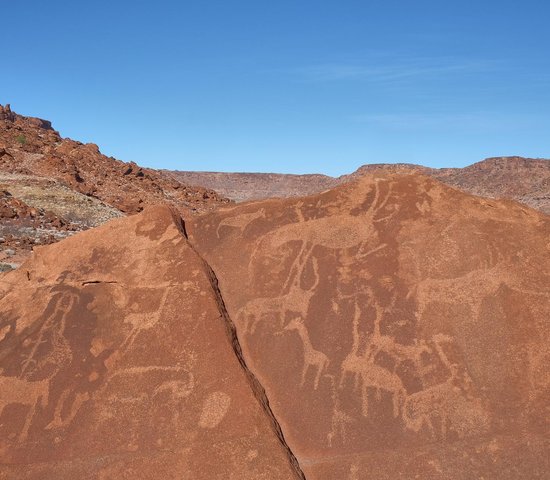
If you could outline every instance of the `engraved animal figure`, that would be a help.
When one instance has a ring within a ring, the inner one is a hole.
[[[356,217],[350,215],[338,217],[328,216],[309,220],[305,220],[299,206],[297,208],[298,222],[290,223],[279,228],[262,237],[257,243],[251,257],[251,261],[256,257],[259,251],[265,252],[269,255],[273,256],[272,252],[277,252],[282,246],[291,242],[300,242],[300,251],[291,267],[289,276],[285,287],[290,283],[293,277],[299,270],[300,264],[304,264],[311,255],[314,248],[320,246],[334,250],[345,249],[360,246],[359,256],[363,258],[387,246],[379,243],[375,223],[383,221],[394,215],[396,210],[382,218],[376,218],[386,205],[392,193],[391,183],[387,183],[388,187],[386,195],[381,200],[379,180],[374,182],[374,199],[369,208],[363,215]]]
[[[164,310],[164,308],[171,290],[169,287],[164,287],[157,310],[151,313],[129,313],[124,320],[132,325],[131,331],[120,347],[121,352],[127,351],[133,344],[137,336],[143,331],[154,327],[159,321]]]
[[[287,324],[284,328],[284,330],[297,332],[303,344],[304,356],[304,364],[302,372],[301,385],[302,387],[304,385],[308,369],[312,366],[316,371],[314,382],[314,390],[318,388],[319,381],[322,374],[328,367],[329,361],[328,357],[323,353],[315,349],[312,345],[310,340],[308,331],[300,317],[296,317]]]
[[[242,214],[234,216],[225,218],[218,224],[216,231],[217,238],[220,238],[220,229],[223,227],[237,228],[241,234],[242,234],[248,225],[258,218],[265,218],[266,216],[264,207],[255,212]]]
[[[67,315],[78,301],[78,297],[74,293],[66,292],[56,294],[54,298],[54,307],[50,315],[45,319],[40,328],[37,340],[33,342],[33,345],[28,355],[21,365],[21,376],[25,375],[28,369],[37,367],[38,363],[35,357],[39,350],[47,340],[44,338],[49,330],[55,325],[51,342],[51,347],[55,350],[58,364],[62,363],[61,361],[62,357],[66,357],[71,355],[67,341],[63,334],[65,328]]]
[[[468,399],[463,391],[457,384],[457,377],[458,367],[454,365],[450,376],[446,381],[408,395],[404,403],[402,417],[406,428],[418,433],[425,427],[432,438],[445,440],[449,427],[453,427],[461,439],[469,432],[481,432],[487,427],[487,417],[478,401]]]
[[[254,334],[258,324],[265,316],[274,315],[278,318],[282,327],[287,312],[292,312],[299,315],[303,318],[307,317],[309,307],[311,300],[315,293],[320,279],[318,269],[318,262],[314,257],[312,261],[314,280],[313,284],[305,291],[301,286],[301,280],[306,264],[301,265],[299,273],[294,279],[287,293],[277,297],[262,297],[254,299],[248,302],[237,312],[237,316],[244,324],[244,332]]]
[[[361,314],[359,307],[356,305],[353,321],[353,341],[351,351],[342,362],[341,367],[342,371],[339,384],[339,388],[343,388],[348,374],[353,375],[355,389],[361,388],[362,404],[362,414],[367,418],[369,409],[369,397],[368,388],[374,388],[378,400],[380,401],[381,397],[382,391],[388,392],[392,398],[393,413],[394,417],[398,417],[401,404],[406,395],[406,392],[402,382],[398,375],[374,363],[374,359],[369,344],[363,354],[359,355],[360,340],[359,327],[359,321]]]
[[[480,433],[485,430],[488,424],[488,418],[479,400],[468,397],[468,390],[472,382],[468,375],[460,369],[459,365],[450,361],[442,348],[442,343],[447,343],[452,341],[451,337],[443,334],[436,334],[433,338],[436,350],[442,362],[449,371],[449,377],[445,381],[409,395],[405,399],[402,416],[405,427],[417,433],[426,428],[431,437],[435,439],[446,439],[449,426],[453,428],[461,439],[468,433]]]
[[[341,439],[342,443],[346,441],[346,436],[347,426],[352,423],[353,423],[354,419],[349,415],[341,409],[339,405],[335,405],[331,420],[331,431],[327,435],[327,442],[330,448],[332,447],[336,439],[339,438]]]
[[[49,392],[49,379],[45,379],[40,381],[29,381],[15,377],[0,376],[0,417],[7,405],[14,404],[20,404],[30,407],[26,415],[24,425],[18,437],[18,441],[24,441],[28,438],[28,433],[34,417],[39,408],[44,408],[48,406]]]
[[[333,405],[334,405],[331,420],[331,429],[326,438],[328,446],[332,447],[338,438],[342,444],[346,442],[348,425],[354,423],[355,419],[349,415],[343,410],[335,383],[335,379],[333,375],[328,374],[326,375],[331,381],[331,397]]]
[[[381,334],[380,325],[384,314],[393,308],[395,304],[396,298],[395,295],[389,306],[383,308],[375,301],[374,303],[375,315],[373,332],[369,338],[367,349],[373,362],[378,353],[383,352],[390,356],[395,362],[393,369],[394,373],[404,361],[412,361],[417,373],[422,377],[431,370],[432,367],[423,365],[422,357],[423,353],[431,354],[432,350],[428,346],[424,339],[417,340],[411,345],[406,345],[396,342],[392,336]],[[355,308],[358,308],[357,303]]]

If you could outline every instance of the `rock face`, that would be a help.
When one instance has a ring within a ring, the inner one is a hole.
[[[456,191],[426,176],[378,172],[316,196],[297,199],[269,200],[224,209],[189,221],[190,240],[216,273],[230,318],[235,322],[246,360],[263,385],[289,445],[308,479],[468,479],[472,478],[525,479],[544,478],[550,468],[550,348],[550,218],[513,202],[481,199]]]
[[[130,214],[153,202],[164,201],[178,209],[161,205],[78,234],[53,245],[39,247],[20,269],[0,276],[0,479],[220,479],[397,480],[544,479],[550,470],[550,217],[516,202],[473,197],[433,178],[485,195],[502,191],[544,210],[547,163],[498,158],[461,170],[436,171],[409,165],[372,165],[340,180],[332,189],[306,197],[267,200],[226,207],[206,190],[194,189],[152,171],[101,156],[96,146],[61,139],[47,122],[18,116],[5,106],[0,115],[0,169],[5,168],[1,181],[56,177],[46,189],[59,188],[60,182],[94,203],[99,198]],[[16,220],[38,229],[71,229],[70,210],[25,185],[11,183],[0,196],[1,228]],[[94,204],[89,215],[101,223],[111,214]],[[1,236],[0,249],[11,258],[18,252]],[[196,211],[219,207],[216,211],[191,216],[192,204]],[[509,178],[516,177],[518,188],[510,188]],[[529,196],[521,192],[538,182]]]
[[[215,275],[187,243],[180,223],[167,207],[157,207],[133,217],[117,220],[54,245],[40,248],[23,268],[5,275],[0,281],[0,479],[159,479],[294,479],[302,477],[286,445],[262,389],[244,361],[216,285]]]

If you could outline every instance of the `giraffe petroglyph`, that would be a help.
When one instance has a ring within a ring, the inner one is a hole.
[[[302,387],[304,385],[309,368],[312,367],[316,370],[314,381],[314,390],[318,388],[320,377],[327,368],[329,363],[328,357],[323,353],[315,349],[312,345],[309,337],[309,333],[303,322],[302,317],[294,317],[284,328],[284,330],[297,332],[302,342],[304,358],[304,365],[302,370],[301,385]]]
[[[386,195],[382,198],[380,192],[380,180],[376,179],[374,183],[374,198],[370,206],[363,214],[358,216],[346,215],[337,217],[327,216],[309,220],[305,220],[299,204],[296,209],[299,221],[284,225],[260,238],[255,245],[250,262],[256,258],[259,252],[265,253],[269,256],[275,255],[282,246],[292,242],[300,242],[300,250],[291,266],[289,275],[285,287],[289,285],[293,278],[300,270],[300,266],[307,262],[316,246],[321,246],[333,250],[341,250],[360,246],[359,257],[364,258],[386,247],[386,244],[381,244],[374,224],[387,220],[397,213],[395,209],[387,215],[381,218],[376,217],[386,206],[388,201],[392,194],[392,183],[386,182],[388,186]]]

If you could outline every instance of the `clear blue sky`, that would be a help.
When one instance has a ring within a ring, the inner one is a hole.
[[[489,156],[514,155],[550,158],[550,1],[464,0],[375,0],[119,1],[1,1],[0,103],[10,103],[16,112],[50,119],[63,136],[98,144],[104,153],[147,166],[187,170],[319,172],[335,175],[350,172],[364,163],[411,162],[432,166],[463,166]]]

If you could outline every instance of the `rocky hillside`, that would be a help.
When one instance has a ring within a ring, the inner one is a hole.
[[[97,226],[114,217],[140,212],[145,206],[165,203],[180,211],[196,213],[209,210],[228,201],[213,191],[202,187],[191,187],[153,169],[142,168],[132,162],[127,163],[102,155],[95,144],[85,144],[61,137],[46,120],[18,115],[12,111],[9,105],[0,106],[0,188],[11,201],[26,205],[38,212],[48,212],[56,217],[55,223],[39,221],[34,216],[32,222],[25,220],[25,216],[18,215],[0,218],[0,271],[18,266],[31,251],[34,245],[54,242],[74,232]]]
[[[50,122],[36,118],[22,116],[12,112],[10,106],[0,106],[0,172],[43,176],[58,180],[77,192],[96,198],[122,212],[129,214],[140,212],[145,206],[161,203],[167,203],[178,209],[187,209],[193,211],[203,211],[208,210],[226,201],[213,191],[200,187],[191,187],[152,169],[142,168],[132,162],[127,163],[102,155],[96,144],[86,144],[62,137],[52,127]]]
[[[471,194],[493,198],[509,198],[539,210],[550,215],[550,160],[515,157],[497,157],[487,159],[483,161],[461,169],[443,169],[433,172],[434,177],[443,182],[461,189]]]
[[[0,271],[16,268],[28,257],[36,245],[50,244],[71,235],[75,232],[98,226],[111,219],[122,216],[121,212],[92,197],[78,193],[56,180],[45,177],[4,173],[0,172]]]
[[[480,478],[508,480],[545,478],[550,470],[550,217],[511,201],[482,199],[447,186],[429,176],[381,170],[312,196],[251,202],[181,219],[177,213],[160,206],[38,249],[19,270],[5,274],[0,281],[0,478],[260,479],[357,480],[362,478],[453,480]]]
[[[322,175],[302,175],[196,172],[188,172],[178,171],[170,172],[174,178],[197,185],[208,187],[235,201],[280,197],[281,198],[318,193],[366,174],[381,171],[396,172],[421,173],[432,176],[445,183],[472,194],[492,198],[503,198],[512,199],[550,215],[550,160],[515,157],[498,157],[487,159],[464,168],[452,168],[436,169],[410,164],[370,164],[362,166],[354,173],[336,178]]]

